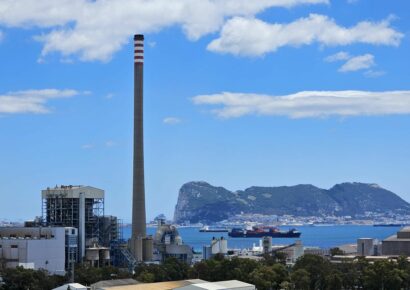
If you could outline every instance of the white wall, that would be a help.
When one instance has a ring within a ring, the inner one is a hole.
[[[53,274],[65,275],[65,228],[53,228],[54,238],[50,239],[0,239],[0,245],[2,245],[2,249],[0,257],[10,261],[6,264],[10,267],[18,266],[19,263],[33,263],[35,269],[44,269],[48,271]],[[13,248],[11,247],[16,245],[19,247]]]

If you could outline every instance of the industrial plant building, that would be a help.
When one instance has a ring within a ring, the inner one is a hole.
[[[116,216],[104,216],[104,191],[90,186],[66,186],[62,185],[41,190],[42,206],[42,216],[30,221],[25,222],[25,227],[0,227],[0,258],[6,262],[6,267],[22,266],[28,268],[47,270],[51,273],[64,275],[71,272],[75,263],[84,262],[91,266],[98,267],[112,264],[125,267],[129,266],[130,262],[127,257],[132,256],[128,251],[126,242],[121,238],[120,223]],[[134,259],[131,263],[135,264]]]
[[[78,229],[78,262],[88,261],[92,266],[102,266],[110,264],[110,248],[111,242],[119,239],[119,230],[117,217],[111,216],[104,216],[104,202],[105,194],[104,190],[89,186],[85,186],[62,185],[46,189],[41,191],[42,201],[42,225],[48,227],[73,227]]]
[[[226,255],[228,252],[228,245],[227,240],[222,237],[221,238],[217,238],[213,237],[209,246],[204,246],[203,249],[203,253],[202,255],[204,260],[209,260],[218,254],[222,255]]]
[[[104,215],[104,191],[90,186],[65,186],[63,185],[45,189],[41,191],[42,199],[42,216],[45,226],[56,227],[73,227],[78,229],[79,262],[85,257],[86,248],[99,243],[101,232],[100,233],[102,219]]]
[[[406,256],[410,256],[410,227],[404,227],[395,234],[397,235],[393,235],[389,237],[382,241],[382,251],[383,255],[389,256],[393,256],[395,255],[399,256],[401,255]]]
[[[159,220],[157,230],[153,240],[154,244],[155,252],[157,254],[155,258],[160,261],[163,261],[168,258],[172,257],[184,262],[191,264],[193,259],[193,251],[191,247],[187,245],[183,244],[182,239],[177,229],[174,225],[166,224],[164,220]]]
[[[55,227],[49,228],[37,227],[33,228],[21,227],[5,227],[0,229],[0,260],[4,261],[6,266],[12,268],[19,266],[32,269],[44,269],[52,274],[63,275],[72,270],[77,260],[78,252],[77,241],[78,233],[76,228],[70,227]]]

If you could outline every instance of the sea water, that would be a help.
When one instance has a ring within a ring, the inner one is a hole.
[[[358,238],[373,238],[382,240],[396,233],[401,227],[379,227],[360,225],[327,225],[322,226],[299,226],[295,228],[302,233],[300,238],[295,239],[291,238],[273,238],[273,244],[284,245],[293,243],[297,240],[301,240],[304,246],[310,246],[324,248],[331,248],[346,244],[355,244]],[[197,227],[180,227],[178,230],[185,244],[192,246],[197,251],[202,251],[203,245],[209,245],[212,238],[215,237],[219,238],[223,237],[228,240],[228,249],[250,248],[254,244],[258,245],[260,238],[229,238],[227,233],[201,233]],[[128,240],[131,235],[131,227],[126,225],[123,229],[123,237]],[[146,232],[150,235],[155,234],[156,228],[149,227]],[[281,231],[291,229],[288,227],[280,227]]]

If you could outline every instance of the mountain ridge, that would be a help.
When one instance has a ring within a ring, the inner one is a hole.
[[[174,221],[178,223],[188,221],[193,223],[200,222],[208,223],[220,221],[234,215],[243,213],[252,214],[280,215],[289,214],[297,216],[317,216],[334,215],[339,216],[348,215],[352,216],[363,215],[369,212],[384,213],[388,212],[399,213],[410,213],[410,204],[394,193],[374,183],[346,182],[335,185],[328,189],[323,189],[310,184],[302,184],[291,186],[266,187],[258,186],[252,186],[242,190],[231,191],[221,186],[214,186],[204,181],[194,181],[183,184],[180,190],[177,203],[175,207]]]

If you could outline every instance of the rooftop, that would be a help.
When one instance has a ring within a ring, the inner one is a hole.
[[[108,280],[100,281],[91,285],[91,289],[97,289],[101,288],[118,286],[135,285],[139,284],[141,283],[133,279],[116,279],[114,280]]]
[[[143,283],[135,285],[126,285],[122,286],[106,287],[100,288],[102,289],[113,290],[170,290],[194,284],[202,283],[206,282],[206,281],[198,279],[193,279],[195,280],[191,280],[171,281],[167,282],[147,283]]]
[[[75,185],[70,185],[64,186],[66,185],[56,186],[54,187],[48,187],[41,192],[43,199],[56,197],[63,198],[79,198],[81,193],[86,198],[104,198],[104,190],[96,188],[91,186]]]

